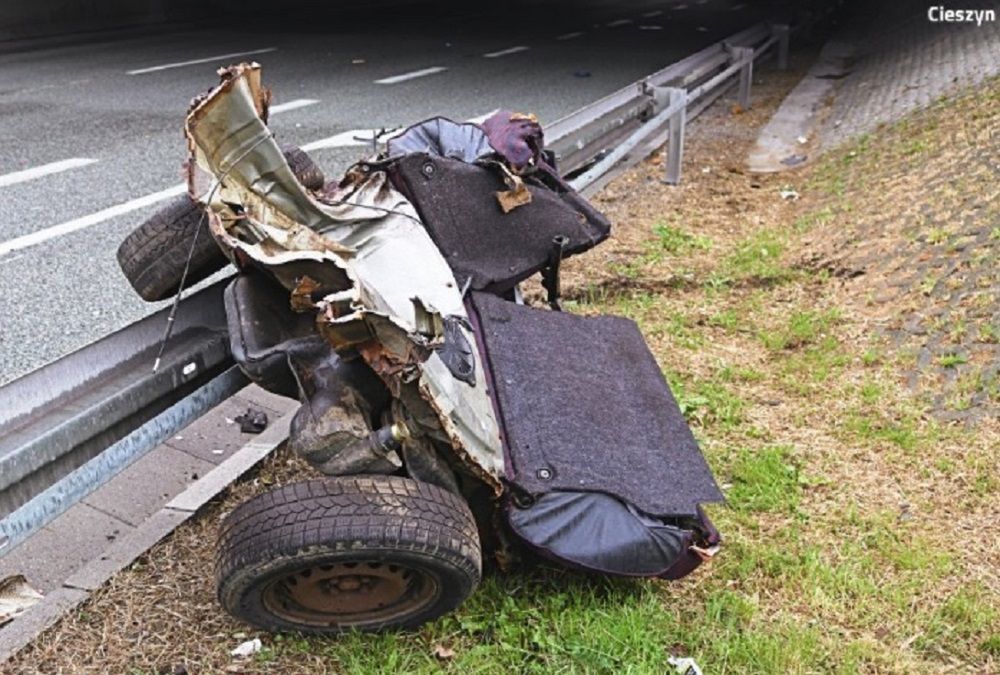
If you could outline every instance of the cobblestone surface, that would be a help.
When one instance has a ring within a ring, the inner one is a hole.
[[[897,120],[913,110],[927,106],[940,97],[980,84],[989,77],[1000,73],[1000,20],[978,26],[974,23],[956,24],[931,23],[926,12],[931,3],[904,2],[865,2],[847,21],[847,27],[837,35],[837,39],[853,43],[857,50],[852,73],[842,81],[822,136],[824,147],[831,147],[874,129],[880,124]],[[963,9],[999,9],[996,1],[966,0],[960,4]]]
[[[827,161],[826,190],[833,196],[828,236],[817,245],[830,270],[850,278],[845,288],[873,319],[873,329],[888,339],[891,354],[907,365],[907,385],[925,396],[938,417],[972,422],[984,415],[1000,415],[1000,78],[1000,20],[978,25],[933,23],[927,18],[929,3],[871,1],[848,16],[834,38],[855,45],[855,58],[850,72],[840,83],[820,137],[825,150],[837,149]],[[962,9],[999,9],[994,1],[966,0]]]
[[[974,421],[983,415],[1000,415],[1000,79],[994,79],[954,100],[937,103],[876,135],[840,150],[829,157],[818,187],[833,195],[823,239],[816,244],[826,267],[844,278],[852,302],[871,318],[874,330],[888,338],[892,353],[906,365],[908,384],[914,391],[925,394],[938,417]]]

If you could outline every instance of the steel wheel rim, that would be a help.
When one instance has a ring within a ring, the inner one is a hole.
[[[440,595],[436,578],[422,570],[393,562],[377,561],[348,561],[307,566],[282,575],[268,584],[263,590],[262,599],[264,606],[276,616],[291,623],[320,626],[339,625],[359,625],[397,621],[409,617],[430,605]]]

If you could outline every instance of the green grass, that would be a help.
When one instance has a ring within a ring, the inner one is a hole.
[[[612,268],[616,273],[630,280],[638,279],[646,270],[661,264],[667,256],[674,257],[681,256],[692,251],[705,251],[710,249],[712,245],[711,239],[703,236],[691,234],[678,227],[664,223],[658,223],[652,229],[652,238],[646,240],[642,245],[642,252],[626,262],[614,264]]]
[[[701,250],[709,250],[713,242],[707,237],[691,234],[679,228],[663,223],[659,223],[653,227],[653,233],[657,236],[648,248],[657,249],[675,255],[681,254],[694,249]]]
[[[727,501],[730,507],[738,512],[770,511],[791,512],[798,506],[801,492],[799,471],[791,459],[791,448],[786,446],[772,446],[756,449],[742,449],[736,455],[730,471],[730,478],[732,486],[727,495]]]
[[[589,576],[542,566],[518,574],[490,575],[459,611],[430,625],[418,637],[404,634],[365,635],[351,634],[336,640],[291,636],[275,636],[270,647],[272,661],[301,654],[316,654],[335,661],[341,671],[358,675],[400,673],[480,673],[504,675],[511,673],[623,673],[646,674],[662,672],[670,650],[678,646],[667,637],[680,632],[675,617],[664,611],[658,586],[647,582]],[[452,656],[443,660],[434,655],[439,646]]]
[[[813,344],[839,319],[839,313],[834,310],[821,313],[808,311],[794,311],[785,322],[776,328],[760,331],[760,340],[768,350],[775,351],[796,349]]]
[[[786,245],[784,236],[775,231],[765,230],[754,234],[738,244],[734,252],[722,262],[720,273],[733,281],[742,282],[753,282],[764,285],[778,283],[788,280],[793,273],[780,261]]]
[[[719,378],[710,380],[685,379],[675,373],[667,372],[666,376],[681,411],[690,422],[699,426],[717,426],[721,429],[733,429],[743,422],[746,403],[725,384],[729,373],[723,368]]]

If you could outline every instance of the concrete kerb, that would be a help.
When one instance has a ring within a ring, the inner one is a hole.
[[[192,516],[203,506],[274,451],[286,441],[293,412],[289,412],[276,420],[261,434],[194,483],[134,530],[115,542],[100,555],[70,576],[59,589],[51,592],[39,603],[0,630],[0,664],[5,662],[88,598],[91,593],[154,546]]]

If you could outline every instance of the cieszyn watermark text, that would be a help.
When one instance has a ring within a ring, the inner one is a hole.
[[[978,26],[982,26],[985,22],[995,22],[997,18],[996,10],[990,9],[952,9],[939,5],[935,5],[928,8],[927,16],[930,21],[934,23],[974,23]]]

